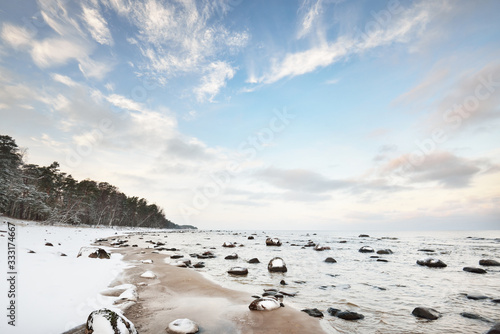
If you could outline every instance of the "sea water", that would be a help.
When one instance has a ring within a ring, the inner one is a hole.
[[[167,238],[157,239],[167,243],[166,247],[175,247],[187,258],[194,253],[200,254],[208,250],[213,251],[217,258],[200,260],[192,258],[193,262],[203,261],[207,267],[197,270],[210,279],[225,287],[246,291],[254,295],[261,295],[264,289],[275,288],[289,292],[298,292],[295,297],[284,297],[284,305],[298,309],[317,308],[323,312],[322,326],[328,333],[482,333],[493,325],[485,320],[500,322],[500,305],[491,300],[500,298],[500,267],[482,267],[489,271],[485,274],[476,274],[462,271],[464,266],[481,267],[478,263],[480,259],[495,259],[500,262],[500,231],[449,231],[370,233],[370,237],[360,237],[356,233],[316,231],[189,231],[180,233],[169,233]],[[442,313],[442,317],[434,321],[415,318],[411,312],[417,306],[430,307]],[[329,307],[361,313],[366,318],[356,321],[348,321],[331,316],[326,312]],[[275,257],[282,257],[289,270],[285,273],[270,273],[267,269],[268,262]],[[438,258],[447,264],[447,268],[430,268],[417,265],[415,261],[428,257]],[[241,277],[229,275],[227,271],[234,266],[248,267],[249,275]],[[266,237],[280,238],[282,246],[266,246]],[[317,251],[312,247],[304,247],[310,240],[331,250]],[[471,319],[461,316],[462,311],[482,316],[484,320]],[[467,299],[466,294],[484,295],[491,298],[483,300]],[[376,253],[359,253],[361,246],[371,246]],[[376,250],[391,248],[393,255],[377,255]],[[224,242],[236,242],[236,248],[222,248]],[[238,260],[224,260],[225,256],[238,253]],[[255,257],[260,260],[260,264],[248,264],[248,260]],[[326,257],[333,257],[338,263],[324,263]],[[371,256],[376,256],[389,262],[381,262]],[[418,251],[423,249],[434,250],[430,252]],[[280,285],[282,279],[288,285]]]

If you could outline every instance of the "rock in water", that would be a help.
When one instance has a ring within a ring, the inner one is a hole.
[[[100,309],[102,310],[93,311],[89,316],[86,323],[85,332],[87,334],[138,334],[138,333],[133,324],[124,316],[108,309]]]
[[[364,253],[373,253],[374,251],[375,250],[371,247],[367,246],[364,246],[359,249],[359,252]]]
[[[316,308],[312,308],[314,309],[304,309],[300,311],[304,312],[313,317],[322,317],[324,316],[323,313]]]
[[[367,234],[360,234],[359,237],[362,238],[367,238],[370,236]]]
[[[338,312],[336,315],[337,317],[342,319],[351,321],[356,320],[364,319],[364,315],[361,314],[356,312],[350,311],[341,311],[343,312]]]
[[[86,257],[93,258],[106,259],[110,259],[110,254],[105,251],[104,249],[96,247],[81,247],[81,248],[77,256],[77,258],[81,256]]]
[[[379,250],[378,249],[377,254],[383,255],[386,255],[393,254],[392,250],[390,249],[381,249],[383,250]]]
[[[330,257],[326,258],[324,262],[329,263],[334,263],[338,262],[334,259],[335,258]]]
[[[432,258],[424,258],[426,259],[417,260],[417,264],[423,266],[425,266],[433,268],[443,268],[448,266],[442,261],[438,259]]]
[[[269,262],[268,267],[268,271],[271,272],[287,272],[287,268],[285,263],[283,259],[279,257],[275,257]]]
[[[285,306],[283,304],[279,302],[276,298],[270,297],[263,297],[255,300],[249,305],[249,309],[255,311],[271,311]]]
[[[233,267],[227,272],[232,275],[236,275],[243,276],[248,274],[248,269],[243,267]]]
[[[500,262],[496,261],[497,260],[487,259],[483,259],[479,261],[479,264],[483,266],[500,266]]]
[[[466,318],[483,321],[486,322],[491,322],[490,320],[483,317],[479,315],[467,312],[463,312],[459,314],[461,315],[461,316]]]
[[[430,320],[435,320],[442,316],[439,312],[434,309],[425,307],[416,307],[412,312],[413,315],[420,318],[424,318]]]
[[[468,267],[464,267],[463,270],[464,271],[473,273],[482,274],[486,274],[487,272],[487,271],[481,268]]]
[[[500,334],[500,323],[498,323],[496,324],[485,333],[486,334]]]
[[[167,330],[168,333],[173,334],[193,334],[198,332],[199,331],[199,327],[196,323],[189,319],[177,319],[169,324]]]
[[[229,242],[223,242],[225,243],[221,246],[224,247],[229,248],[233,248],[237,246],[233,243]]]
[[[281,241],[277,238],[267,238],[266,241],[266,245],[269,246],[280,246],[282,245]]]
[[[232,254],[225,257],[226,260],[231,260],[238,259],[238,255],[235,253]]]
[[[257,259],[259,258],[253,258],[249,260],[248,263],[255,264],[259,263],[261,262]]]

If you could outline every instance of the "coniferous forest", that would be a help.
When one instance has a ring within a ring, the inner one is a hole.
[[[129,197],[107,182],[98,182],[88,179],[79,181],[59,170],[59,164],[55,161],[49,166],[42,167],[34,164],[26,164],[23,160],[23,154],[12,137],[5,135],[0,135],[0,212],[9,217],[26,220],[44,221],[48,224],[60,224],[106,226],[133,226],[163,228],[194,228],[190,226],[179,226],[166,218],[162,209],[155,204],[149,204],[145,198]]]

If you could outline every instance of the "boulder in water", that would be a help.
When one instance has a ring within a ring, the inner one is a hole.
[[[481,274],[486,274],[487,272],[487,271],[481,268],[469,267],[465,267],[464,266],[463,271],[474,273]]]
[[[420,318],[424,318],[430,320],[435,320],[441,317],[440,313],[434,309],[425,307],[416,307],[412,312],[413,315]]]
[[[85,326],[85,333],[88,334],[138,334],[138,333],[134,326],[126,317],[121,314],[115,312],[108,309],[101,309],[90,313]]]
[[[243,267],[233,267],[227,272],[232,275],[244,276],[248,274],[248,269]]]
[[[485,334],[500,334],[500,323],[498,323],[496,324],[488,330]]]
[[[300,311],[304,312],[313,317],[322,317],[324,316],[322,312],[316,308],[312,308],[314,309],[304,309]]]
[[[483,259],[479,261],[479,264],[483,266],[500,266],[500,262],[496,261],[497,260],[487,259]]]
[[[324,261],[324,262],[329,263],[334,263],[338,262],[333,258],[331,257],[327,257]]]
[[[417,264],[423,266],[425,266],[433,268],[443,268],[448,266],[442,261],[438,259],[432,258],[424,258],[426,259],[417,260]]]
[[[260,263],[259,259],[257,258],[253,258],[249,260],[248,263],[255,264]]]
[[[233,243],[229,242],[223,242],[225,243],[221,246],[224,247],[229,248],[233,248],[237,246]]]
[[[238,259],[238,255],[235,253],[232,254],[225,257],[226,260],[233,260]]]
[[[197,324],[191,320],[189,319],[178,319],[168,324],[167,333],[172,334],[194,334],[198,332],[199,328]]]
[[[287,268],[285,263],[283,259],[280,257],[276,257],[271,260],[270,261],[268,265],[268,271],[271,272],[287,272]]]
[[[366,238],[371,237],[367,234],[361,234],[357,237],[364,238]]]
[[[377,254],[382,255],[386,255],[393,254],[392,250],[390,249],[381,249],[383,250],[379,250],[378,249]]]
[[[364,246],[359,249],[359,252],[364,253],[373,253],[374,251],[374,249],[372,247],[368,246]]]
[[[266,241],[266,246],[280,246],[282,245],[281,241],[277,238],[267,238]]]

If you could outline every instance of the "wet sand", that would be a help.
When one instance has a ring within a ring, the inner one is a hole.
[[[245,334],[292,334],[325,333],[321,327],[318,319],[313,318],[298,310],[286,306],[286,298],[284,302],[285,306],[273,311],[249,311],[248,306],[254,299],[248,293],[236,291],[224,288],[204,278],[201,274],[190,268],[181,268],[166,264],[163,260],[170,256],[170,252],[161,251],[159,255],[152,252],[153,248],[127,247],[112,250],[124,255],[124,260],[134,266],[126,270],[111,286],[128,283],[136,285],[139,296],[139,301],[125,311],[125,316],[132,321],[140,334],[153,334],[166,333],[166,328],[170,322],[180,318],[187,318],[196,322],[200,328],[199,333],[230,334],[240,333]],[[157,277],[153,279],[146,279],[139,276],[147,270],[153,271]],[[129,244],[143,244],[136,234],[129,237]],[[66,334],[84,334],[81,327]],[[148,259],[153,260],[153,264],[144,264],[140,261]],[[147,283],[142,287],[140,283]],[[145,254],[140,253],[145,250]]]

